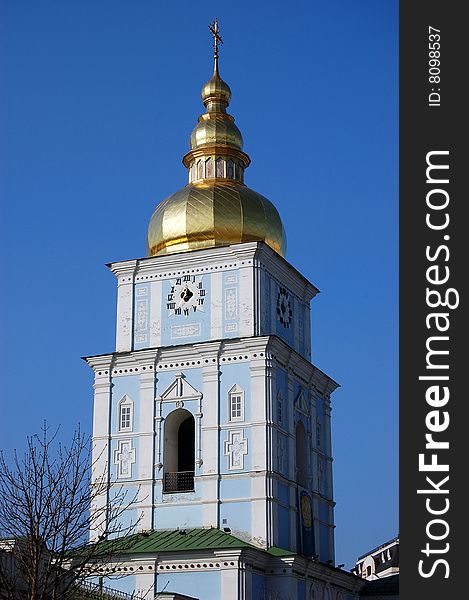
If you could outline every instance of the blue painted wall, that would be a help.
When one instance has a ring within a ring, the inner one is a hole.
[[[247,501],[237,502],[225,502],[220,505],[220,522],[222,527],[226,526],[230,527],[235,536],[238,531],[247,535],[252,531],[251,507],[248,496]],[[223,524],[223,518],[227,521],[226,525]]]
[[[103,586],[108,587],[112,589],[121,591],[130,594],[134,593],[136,589],[136,575],[127,575],[123,577],[103,577]],[[96,581],[93,582],[96,583]]]
[[[279,482],[278,484],[277,482],[277,497],[279,501],[287,505],[289,505],[289,490],[288,486]]]
[[[251,417],[251,403],[253,400],[251,397],[251,381],[250,364],[247,362],[238,363],[237,362],[222,363],[220,370],[220,420],[221,424],[229,423],[229,391],[236,383],[244,392],[244,421],[250,421]]]
[[[268,598],[266,583],[266,578],[258,573],[253,572],[251,577],[252,587],[251,596],[252,600],[263,600]]]
[[[282,506],[278,506],[278,541],[277,545],[282,548],[287,549],[291,549],[290,536],[290,510]]]
[[[249,478],[230,477],[226,475],[220,482],[220,496],[222,500],[241,498],[249,498],[251,495],[251,482]]]
[[[140,427],[139,418],[140,394],[140,380],[139,375],[130,375],[128,376],[120,376],[112,378],[112,385],[111,392],[112,396],[111,405],[111,421],[110,426],[111,434],[118,432],[119,428],[119,402],[126,393],[129,396],[133,403],[133,431],[138,431]]]
[[[200,600],[221,600],[221,577],[219,571],[192,571],[188,570],[183,572],[159,571],[157,578],[157,591],[165,590],[179,593],[198,598]]]
[[[169,504],[161,503],[154,512],[153,519],[153,529],[169,529],[203,527],[203,506],[200,504]],[[172,497],[178,496],[181,503],[184,495],[187,501],[187,494],[174,494]]]
[[[320,524],[319,528],[320,536],[320,549],[319,547],[320,560],[326,561],[333,557],[329,556],[330,540],[330,529],[327,525]]]

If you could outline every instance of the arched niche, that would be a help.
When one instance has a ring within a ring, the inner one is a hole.
[[[164,478],[164,492],[177,492],[192,491],[194,487],[195,451],[195,421],[193,415],[185,409],[180,408],[171,412],[165,420],[164,431],[164,445],[163,456]]]

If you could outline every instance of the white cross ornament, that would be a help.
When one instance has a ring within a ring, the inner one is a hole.
[[[243,430],[238,430],[234,431],[232,429],[229,433],[229,438],[225,442],[225,453],[229,458],[229,470],[238,469],[244,469],[244,456],[248,454],[247,445],[247,440],[244,436]]]

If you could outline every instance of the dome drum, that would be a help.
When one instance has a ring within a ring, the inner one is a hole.
[[[215,155],[213,156],[204,156],[191,162],[188,169],[189,175],[189,183],[199,182],[204,180],[225,179],[234,180],[243,183],[244,179],[244,163],[225,156]]]

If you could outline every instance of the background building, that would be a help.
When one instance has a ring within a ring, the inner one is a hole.
[[[359,576],[370,581],[395,575],[399,573],[399,536],[360,556],[357,560],[354,571]]]

